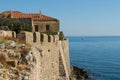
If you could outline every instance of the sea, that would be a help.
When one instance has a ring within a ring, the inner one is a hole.
[[[69,39],[70,59],[71,65],[77,66],[84,69],[88,71],[88,72],[91,76],[91,79],[86,79],[89,80],[120,80],[120,36],[74,36],[76,37],[72,36],[68,36],[67,38]]]

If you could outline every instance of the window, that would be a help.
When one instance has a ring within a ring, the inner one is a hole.
[[[50,26],[48,25],[46,25],[46,30],[49,31],[50,30]]]
[[[35,25],[35,31],[39,32],[38,31],[38,25]]]

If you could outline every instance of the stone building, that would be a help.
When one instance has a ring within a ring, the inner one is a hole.
[[[1,12],[0,15],[0,19],[12,19],[17,20],[17,19],[22,21],[23,23],[27,23],[31,25],[32,27],[32,31],[35,32],[42,32],[49,31],[58,32],[59,30],[59,20],[58,19],[43,15],[42,13],[24,13],[17,11],[3,11],[5,12]]]

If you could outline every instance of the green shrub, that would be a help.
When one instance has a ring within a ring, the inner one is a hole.
[[[31,32],[32,30],[32,26],[26,25],[23,29],[24,31],[28,31]]]
[[[57,33],[58,32],[48,31],[44,31],[46,32],[41,32],[46,34],[49,35],[56,35]]]
[[[7,43],[5,39],[0,39],[0,44],[5,43],[6,44]]]
[[[17,33],[18,33],[22,30],[23,31],[30,31],[31,33],[32,29],[32,25],[29,24],[21,21],[22,20],[17,19],[19,20],[11,19],[0,19],[0,26],[8,26],[9,29],[16,32]]]
[[[64,40],[64,36],[63,32],[60,32],[59,36],[59,40]]]

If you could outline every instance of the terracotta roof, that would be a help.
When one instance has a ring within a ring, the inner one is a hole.
[[[12,19],[13,18],[32,18],[32,20],[37,21],[58,21],[56,20],[58,19],[47,16],[43,15],[40,13],[24,13],[17,11],[7,11],[0,13],[3,14],[7,13],[8,14],[9,13]]]

